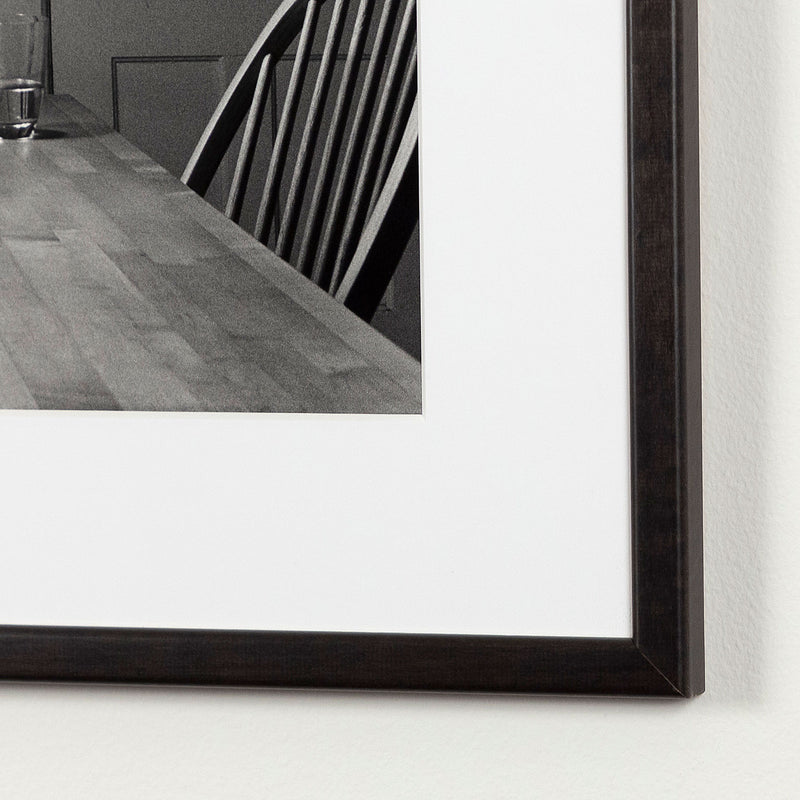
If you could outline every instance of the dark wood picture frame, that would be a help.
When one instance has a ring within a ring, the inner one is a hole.
[[[0,680],[43,681],[249,686],[340,689],[411,690],[690,697],[704,691],[703,642],[698,113],[696,0],[628,0],[629,222],[631,425],[632,437],[633,634],[631,639],[173,630],[0,626]]]

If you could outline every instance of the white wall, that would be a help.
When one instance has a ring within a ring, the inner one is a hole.
[[[537,699],[9,686],[0,688],[0,798],[79,800],[314,798],[649,798],[795,798],[800,777],[797,676],[800,666],[800,312],[800,5],[794,0],[701,0],[705,335],[707,626],[707,694],[690,703]]]

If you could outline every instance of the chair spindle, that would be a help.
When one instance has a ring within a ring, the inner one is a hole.
[[[417,100],[413,104],[386,183],[378,198],[374,215],[368,220],[356,251],[334,296],[348,308],[366,320],[370,320],[391,279],[395,265],[386,261],[386,248],[405,244],[411,234],[418,217],[417,204],[419,188],[417,120]]]
[[[273,148],[256,223],[254,236],[262,242],[267,242],[277,203],[281,181],[285,167],[288,149],[307,70],[319,12],[319,0],[310,0],[306,9],[306,14],[290,80],[289,87]]]
[[[332,80],[334,67],[341,39],[348,4],[347,0],[336,0],[305,126],[283,216],[281,221],[276,250],[277,254],[283,258],[289,258],[294,244],[300,213],[311,170],[313,155],[321,128],[324,110]]]
[[[370,22],[375,4],[375,0],[361,0],[356,16],[354,27],[330,127],[328,132],[298,260],[297,267],[303,274],[310,275],[313,268],[315,256],[344,135],[347,119],[352,102],[353,94]]]
[[[273,65],[273,56],[269,53],[262,61],[241,144],[233,178],[228,195],[225,213],[228,218],[238,223],[240,217],[245,194],[263,117],[268,91],[267,87],[270,79]]]
[[[403,78],[404,67],[408,60],[415,37],[416,0],[407,0],[401,25],[387,73],[370,135],[361,161],[361,165],[339,245],[333,273],[336,278],[332,284],[332,290],[336,289],[339,279],[353,255],[368,212],[372,189],[377,175],[382,149],[391,120],[392,112],[396,105]]]
[[[378,197],[387,180],[391,166],[405,129],[406,124],[417,96],[417,71],[418,67],[416,47],[413,46],[400,91],[399,97],[386,138],[376,179],[372,190],[367,217],[371,216],[375,208]]]
[[[333,274],[335,252],[334,248],[342,229],[344,218],[356,178],[356,172],[363,148],[382,73],[382,69],[390,43],[393,23],[399,0],[385,0],[356,113],[325,228],[313,275],[314,282],[327,290],[334,286],[339,276]]]

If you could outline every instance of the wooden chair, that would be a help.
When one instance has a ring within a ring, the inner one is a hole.
[[[297,39],[291,76],[275,130],[253,234],[262,243],[273,242],[274,251],[368,322],[382,297],[419,217],[418,188],[416,0],[330,0],[325,42],[307,116],[299,128],[298,113],[323,0],[284,0],[256,41],[216,109],[182,176],[183,182],[203,196],[244,121],[244,129],[225,207],[226,216],[239,223],[273,74],[279,60]],[[344,29],[352,29],[342,70],[338,69]],[[286,162],[293,136],[297,155],[293,168]],[[339,87],[332,92],[335,76]]]

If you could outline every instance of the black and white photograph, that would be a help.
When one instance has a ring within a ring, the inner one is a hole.
[[[0,407],[22,409],[417,414],[422,410],[416,1],[274,0],[194,3],[190,14],[183,3],[109,3],[99,15],[93,3],[4,1],[0,10],[0,134],[3,138],[0,217],[2,280],[0,324]]]

